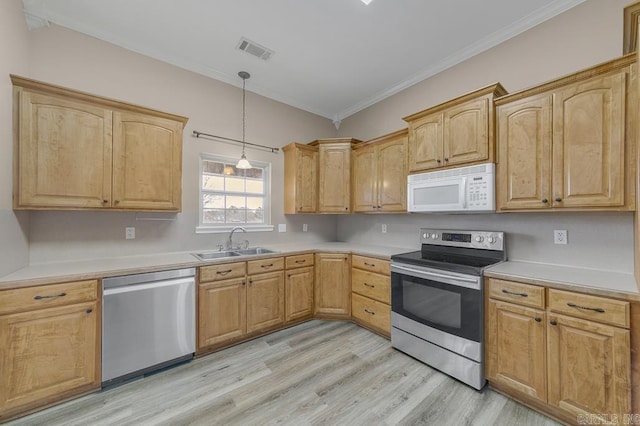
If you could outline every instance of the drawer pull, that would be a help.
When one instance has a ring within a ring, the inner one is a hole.
[[[371,288],[375,288],[375,285],[367,284],[369,283],[364,283],[365,286]]]
[[[508,295],[524,297],[528,297],[528,294],[526,293],[522,293],[512,292],[505,289],[502,290],[503,293]]]
[[[261,264],[261,268],[269,268],[273,266],[273,262],[272,264],[262,265]]]
[[[302,264],[306,262],[306,258],[305,260],[296,260],[295,263],[298,264]]]
[[[233,271],[230,268],[229,270],[217,271],[216,274],[221,275],[225,275]]]
[[[38,300],[54,298],[63,297],[67,295],[64,292],[59,294],[54,295],[44,296],[37,295],[33,297],[34,300]]]
[[[375,264],[364,262],[364,265],[367,266],[371,267],[375,267]]]
[[[605,310],[601,308],[592,308],[578,305],[574,303],[567,303],[568,306],[574,308],[585,310],[589,310],[594,311],[600,313],[605,313]]]
[[[375,312],[369,310],[365,308],[364,311],[369,314],[371,315],[375,315]]]

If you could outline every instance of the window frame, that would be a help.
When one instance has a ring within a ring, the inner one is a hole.
[[[260,224],[244,223],[235,223],[231,224],[227,223],[218,225],[203,223],[203,196],[207,191],[203,189],[203,181],[204,161],[210,161],[235,164],[238,160],[231,157],[213,154],[201,153],[199,157],[198,186],[198,225],[196,228],[196,233],[225,233],[229,232],[235,227],[240,226],[244,228],[249,232],[274,231],[274,226],[271,222],[271,198],[272,194],[271,187],[271,171],[272,165],[269,163],[251,160],[252,167],[263,168],[264,193],[263,191],[264,203],[264,223]],[[230,194],[237,195],[237,193],[231,193]]]

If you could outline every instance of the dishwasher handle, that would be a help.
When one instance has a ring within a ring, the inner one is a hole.
[[[195,278],[195,268],[187,268],[185,269],[181,269],[155,272],[111,277],[106,278],[102,280],[102,286],[105,291],[112,288],[148,283],[154,283],[171,279],[184,278]]]
[[[180,278],[161,281],[153,282],[148,282],[137,284],[124,285],[116,287],[106,288],[103,289],[103,296],[105,297],[118,294],[148,290],[171,286],[175,286],[195,284],[195,277],[188,277],[184,278]]]

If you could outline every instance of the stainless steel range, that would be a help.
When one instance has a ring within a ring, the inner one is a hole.
[[[506,259],[504,233],[489,231],[466,231],[421,229],[422,250],[392,256],[391,269],[392,304],[391,323],[391,334],[392,346],[433,367],[477,389],[481,389],[485,385],[484,368],[483,326],[484,322],[483,269]]]

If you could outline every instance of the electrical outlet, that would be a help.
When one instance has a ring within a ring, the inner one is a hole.
[[[387,224],[382,224],[381,228],[381,232],[383,233],[387,233]]]
[[[565,245],[568,244],[568,234],[567,230],[554,230],[554,244],[561,244]]]
[[[126,227],[125,230],[125,238],[128,239],[135,239],[135,227]]]
[[[302,231],[304,232],[308,232],[308,224],[304,223],[306,224],[303,224]]]

